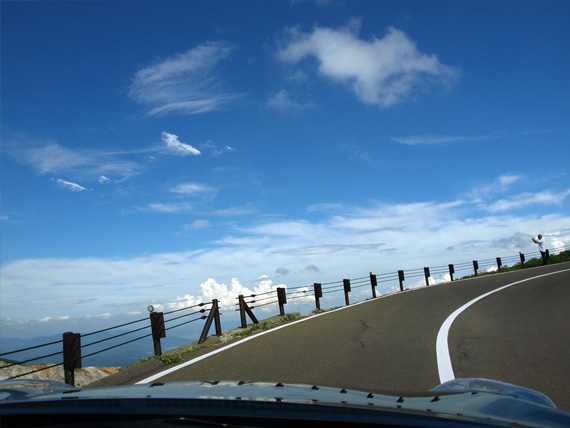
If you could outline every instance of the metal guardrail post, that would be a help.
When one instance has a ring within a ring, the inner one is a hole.
[[[454,265],[453,264],[449,264],[448,266],[449,268],[449,270],[451,281],[455,280],[454,279],[453,274],[455,273],[454,269]]]
[[[205,325],[198,342],[200,344],[204,342],[211,327],[213,321],[215,321],[216,335],[219,336],[222,334],[221,327],[219,309],[218,300],[213,298],[212,303],[212,307],[209,314]]]
[[[247,324],[245,315],[247,312],[247,314],[255,325],[259,323],[257,319],[245,301],[244,295],[240,295],[239,298],[240,312],[241,324],[241,328],[246,328]]]
[[[151,326],[155,356],[159,356],[162,355],[162,352],[160,339],[166,337],[166,333],[165,328],[163,312],[151,312],[150,314]]]
[[[318,299],[322,298],[322,288],[321,283],[314,283],[314,289],[316,305],[316,307],[319,311],[321,309],[320,306],[320,300]]]
[[[63,354],[65,378],[65,383],[75,387],[75,369],[78,369],[82,367],[81,360],[81,335],[78,333],[67,332],[63,334]]]
[[[473,262],[474,274],[476,277],[478,274],[479,265],[478,267],[478,261],[474,260]]]
[[[424,267],[424,274],[425,278],[426,286],[429,286],[429,282],[430,272],[429,267]]]
[[[350,280],[348,279],[343,279],[344,292],[345,296],[345,302],[347,306],[350,304],[349,299],[349,293],[351,290]]]
[[[286,289],[282,287],[278,287],[277,290],[277,294],[279,307],[280,311],[280,315],[283,316],[285,315],[284,306],[287,302],[286,293]]]
[[[500,257],[497,257],[496,260],[499,273],[501,270],[502,262]]]
[[[376,275],[373,275],[371,271],[370,273],[370,279],[372,291],[372,295],[374,299],[375,298],[377,297],[376,293],[377,279]]]
[[[519,255],[521,263],[521,269],[524,269],[525,257],[523,253],[519,252]]]
[[[400,291],[402,291],[404,290],[403,285],[403,283],[405,279],[404,271],[402,270],[398,270],[398,277],[399,281]]]

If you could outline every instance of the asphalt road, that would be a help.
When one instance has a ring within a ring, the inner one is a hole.
[[[455,377],[482,377],[504,381],[538,390],[548,395],[561,410],[570,411],[570,396],[568,389],[570,378],[570,263],[560,264],[438,285],[396,294],[350,306],[344,309],[315,316],[259,336],[214,354],[156,379],[161,382],[196,380],[228,380],[265,381],[341,387],[376,392],[424,392],[440,384],[435,340],[442,324],[451,313],[474,298],[508,284],[530,277],[538,277],[493,294],[472,305],[455,320],[449,332],[448,344]],[[541,275],[564,270],[554,275]]]

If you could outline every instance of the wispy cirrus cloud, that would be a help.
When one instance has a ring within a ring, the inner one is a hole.
[[[291,112],[295,113],[303,111],[309,109],[316,108],[314,104],[310,102],[306,103],[301,103],[297,101],[292,98],[287,90],[283,89],[275,93],[270,94],[267,101],[266,105],[270,108],[282,112]]]
[[[179,214],[189,212],[193,210],[193,206],[186,202],[176,202],[174,203],[153,203],[149,204],[144,207],[136,207],[139,211],[157,212],[162,213]]]
[[[442,64],[435,54],[429,55],[421,52],[414,41],[403,32],[392,27],[388,28],[386,35],[382,39],[374,38],[368,41],[360,39],[358,35],[361,24],[360,20],[352,19],[347,26],[336,29],[317,27],[311,32],[304,33],[295,28],[289,30],[289,43],[277,53],[282,61],[290,63],[298,63],[309,57],[317,60],[319,73],[325,77],[348,86],[362,103],[389,107],[402,101],[414,93],[421,91],[432,83],[452,84],[460,75],[456,68]]]
[[[63,180],[58,178],[56,182],[59,186],[65,189],[69,190],[73,192],[82,192],[88,190],[88,189],[76,183]]]
[[[507,198],[496,201],[487,206],[486,208],[489,212],[494,213],[508,211],[523,208],[532,205],[556,205],[561,206],[563,201],[570,195],[570,189],[562,192],[555,192],[548,190],[542,192],[534,193],[527,192]]]
[[[113,151],[97,149],[71,149],[52,139],[36,139],[20,135],[6,137],[3,150],[10,155],[20,163],[29,167],[41,175],[55,176],[63,174],[74,177],[79,177],[84,180],[95,181],[106,183],[113,181],[118,182],[128,179],[140,173],[144,167],[140,162],[129,158],[134,152],[120,151]],[[153,149],[145,149],[149,151]]]
[[[208,198],[214,197],[217,191],[217,189],[211,186],[204,184],[192,182],[187,183],[181,183],[170,189],[170,192],[185,196],[194,197],[198,196]]]
[[[217,74],[220,63],[228,57],[234,48],[230,44],[222,42],[208,42],[187,51],[157,62],[138,71],[135,75],[129,90],[129,95],[131,99],[147,108],[146,117],[170,115],[170,114],[189,115],[219,110],[243,94],[224,92]]]
[[[436,145],[454,143],[476,142],[487,141],[502,138],[504,137],[499,134],[482,134],[484,135],[472,136],[457,136],[435,135],[418,135],[399,137],[392,137],[392,140],[398,143],[412,146],[417,145]]]

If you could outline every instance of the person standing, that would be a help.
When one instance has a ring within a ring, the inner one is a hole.
[[[545,265],[548,263],[548,259],[549,255],[548,250],[545,248],[544,243],[542,239],[542,235],[540,234],[536,237],[539,239],[536,239],[532,238],[533,242],[537,244],[538,244],[538,248],[540,252],[542,257],[543,265]]]

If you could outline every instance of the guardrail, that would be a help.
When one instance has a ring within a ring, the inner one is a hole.
[[[187,306],[167,312],[155,312],[153,307],[149,305],[150,318],[140,319],[105,329],[85,334],[66,332],[61,340],[0,354],[1,357],[50,346],[62,345],[63,351],[53,353],[3,366],[0,370],[62,354],[63,362],[7,378],[14,379],[62,365],[65,373],[65,382],[71,385],[75,384],[74,370],[82,367],[82,360],[101,353],[147,338],[152,337],[155,356],[162,355],[160,339],[166,337],[166,332],[190,323],[206,319],[198,344],[205,342],[213,322],[215,326],[215,335],[220,336],[222,332],[218,299],[211,302]],[[277,304],[281,316],[285,315],[285,306],[289,301],[314,296],[316,309],[321,310],[320,299],[326,294],[344,292],[345,304],[350,306],[350,294],[353,289],[371,287],[371,298],[376,298],[376,288],[379,284],[398,280],[400,291],[404,291],[404,283],[406,279],[424,277],[425,285],[429,287],[431,275],[449,274],[452,282],[456,272],[469,270],[476,276],[485,271],[495,268],[500,272],[509,263],[520,264],[520,268],[525,268],[525,255],[521,252],[517,255],[469,262],[444,266],[426,267],[419,269],[387,273],[376,275],[371,272],[368,276],[325,283],[316,283],[312,285],[293,288],[278,287],[272,291],[245,296],[241,295],[236,298],[242,328],[247,328],[247,316],[255,325],[259,322],[252,309]],[[150,333],[82,355],[84,349],[149,329]],[[82,345],[82,339],[144,322],[144,326]],[[552,255],[557,255],[568,250],[568,247],[562,247],[553,251]],[[179,322],[167,328],[166,323]],[[187,320],[191,315],[196,317]]]

